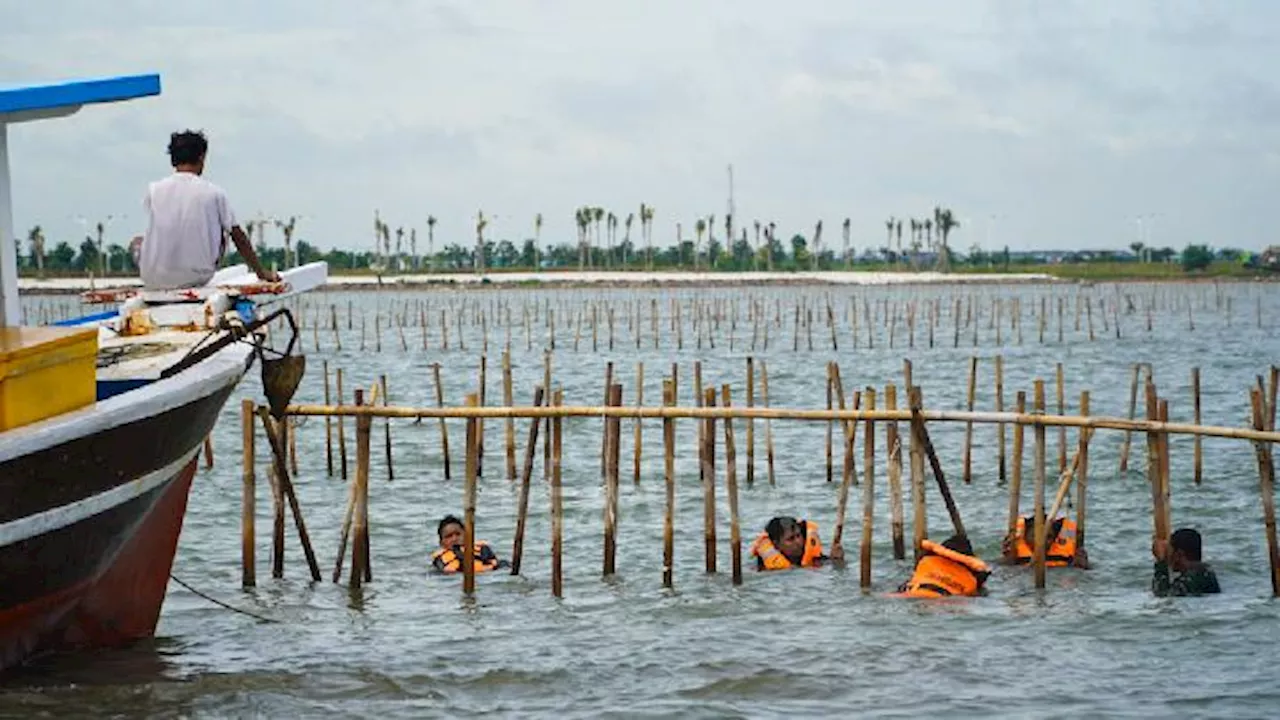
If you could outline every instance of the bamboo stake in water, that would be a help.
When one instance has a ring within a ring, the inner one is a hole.
[[[1034,543],[1034,579],[1036,589],[1044,589],[1046,580],[1045,563],[1046,540],[1045,495],[1046,471],[1045,467],[1046,443],[1045,425],[1038,423],[1033,426],[1035,446],[1035,509],[1033,529]],[[1045,403],[1044,384],[1042,380],[1036,379],[1034,387],[1034,411],[1042,415],[1045,411]]]
[[[767,472],[770,486],[776,485],[775,478],[774,462],[775,456],[771,420],[765,419]],[[762,398],[764,407],[769,408],[769,392],[767,364],[763,359],[760,363],[762,391]]]
[[[439,421],[439,427],[441,438],[441,448],[445,481],[451,479],[449,444],[447,426],[445,418],[441,417]],[[433,363],[431,367],[435,388],[435,394],[437,407],[444,408],[442,383],[439,363]]]
[[[674,458],[675,436],[675,419],[671,417],[663,417],[663,428],[665,497],[663,528],[663,586],[670,589],[673,585],[673,565],[674,561],[673,542],[673,535],[675,503],[675,471]],[[675,404],[674,380],[663,379],[663,405],[669,407]]]
[[[1063,364],[1060,362],[1056,364],[1056,389],[1057,409],[1058,415],[1065,415],[1066,410],[1065,405]],[[1066,452],[1067,434],[1065,426],[1060,426],[1058,447],[1059,451],[1059,473],[1065,472],[1067,465],[1067,457]]]
[[[888,478],[891,512],[891,528],[894,559],[901,560],[905,558],[904,530],[904,511],[901,486],[902,466],[901,450],[897,422],[889,420],[886,424],[886,446],[888,450]],[[886,410],[897,410],[896,393],[896,386],[890,384],[885,387],[885,396]]]
[[[340,414],[337,419],[337,427],[339,451],[341,470],[341,480],[348,480],[348,461],[345,437],[344,418]],[[342,405],[344,401],[343,382],[343,371],[340,367],[336,373],[336,398],[339,405]]]
[[[867,419],[864,435],[864,475],[862,503],[863,507],[862,533],[860,549],[860,588],[869,588],[871,584],[871,551],[874,502],[875,448],[875,430],[874,421]],[[868,386],[864,392],[867,410],[874,410],[876,406],[876,390]]]
[[[838,544],[842,545],[843,532],[846,518],[846,510],[850,487],[856,480],[856,467],[852,461],[852,456],[858,423],[851,422],[850,434],[846,446],[850,461],[848,465],[849,472],[843,475],[837,501],[835,527],[833,533],[833,546]],[[861,405],[861,392],[855,390],[853,394],[853,409],[858,410]]]
[[[912,415],[912,433],[918,436],[925,456],[928,461],[948,513],[952,521],[955,534],[963,537],[967,534],[956,505],[952,496],[940,462],[932,445],[922,412],[922,398],[919,386],[912,388],[909,394],[910,408]]]
[[[603,465],[605,469],[604,538],[603,577],[609,577],[615,573],[616,550],[616,528],[618,509],[618,476],[616,459],[620,430],[620,417],[610,417],[605,419],[605,436]],[[621,385],[615,384],[608,387],[606,406],[621,406]]]
[[[1275,475],[1272,444],[1257,442],[1254,446],[1259,468],[1260,490],[1264,519],[1264,529],[1268,551],[1273,596],[1280,597],[1280,544],[1277,540],[1277,534],[1274,495],[1274,479]],[[1266,402],[1262,391],[1257,389],[1251,390],[1252,424],[1255,430],[1264,430],[1268,428]]]
[[[1006,435],[1004,423],[997,423],[998,452],[998,481],[1002,484],[1007,481],[1006,466]],[[996,355],[995,360],[995,370],[996,390],[995,399],[997,412],[1004,413],[1003,355]]]
[[[833,444],[834,422],[829,420],[826,424],[825,453],[825,467],[827,484],[833,482]],[[834,364],[830,362],[827,365],[826,392],[826,409],[831,411],[834,407],[833,400],[833,384],[832,369]]]
[[[520,575],[531,479],[535,462],[539,431],[543,420],[531,417],[528,443],[526,447],[518,506],[518,518],[511,559],[511,575]],[[535,386],[533,405],[537,407],[543,405],[545,392],[543,386]]]
[[[745,420],[746,432],[746,481],[749,488],[754,482],[754,419],[749,417]],[[748,356],[746,360],[747,371],[746,386],[746,404],[748,408],[754,407],[755,386],[754,379],[754,357]]]
[[[475,586],[475,520],[479,448],[478,436],[480,432],[478,418],[471,417],[466,420],[466,430],[465,437],[466,445],[464,469],[464,496],[463,501],[465,538],[463,544],[463,593],[467,596],[474,594]],[[465,405],[470,408],[479,406],[477,394],[465,395]]]
[[[924,459],[923,444],[913,430],[909,434],[909,446],[911,481],[911,490],[913,509],[913,537],[914,557],[918,560],[923,552],[922,541],[928,537],[927,518],[925,502]],[[908,387],[908,402],[910,405],[913,395],[912,388]]]
[[[325,439],[326,467],[327,477],[332,477],[334,472],[332,438],[332,418],[325,416]],[[322,361],[324,381],[324,403],[328,406],[331,402],[329,368],[327,360]]]
[[[717,570],[715,511],[715,473],[714,468],[715,446],[715,418],[708,418],[703,421],[701,464],[703,471],[702,483],[704,494],[704,531],[706,572],[714,574]],[[716,404],[716,394],[713,388],[707,388],[704,397],[704,406],[713,408]]]
[[[392,445],[390,429],[390,418],[384,420],[385,454],[388,476],[388,480],[394,480],[394,475],[392,453]],[[386,374],[381,374],[380,379],[382,402],[384,407],[389,406],[389,397]]]
[[[638,417],[634,419],[633,434],[633,475],[635,484],[639,486],[641,471],[642,443],[642,420]],[[644,362],[637,362],[636,394],[636,407],[643,407],[644,371]]]
[[[551,485],[552,543],[552,575],[551,580],[553,596],[557,598],[562,597],[562,556],[563,534],[563,509],[561,468],[562,446],[562,417],[551,418],[552,442]],[[554,393],[554,405],[559,406],[563,405],[563,391],[558,389]]]
[[[973,429],[973,422],[966,422],[964,439],[962,464],[963,470],[963,481],[966,485],[971,483],[971,452]],[[966,409],[972,412],[974,408],[976,384],[976,376],[978,360],[977,356],[971,356],[969,364],[969,371],[967,389],[967,400]]]
[[[1133,366],[1129,399],[1129,407],[1128,418],[1132,420],[1135,416],[1137,404],[1137,395],[1140,367],[1136,362]],[[1119,472],[1123,474],[1127,471],[1131,441],[1132,431],[1126,430],[1120,452]]]
[[[516,477],[515,426],[514,418],[506,418],[504,425],[506,462],[508,479],[514,481]],[[513,393],[510,348],[503,351],[501,362],[502,366],[503,398],[503,406],[512,407],[514,400]]]
[[[736,450],[732,424],[732,418],[726,417],[724,421],[726,472],[726,488],[730,513],[732,581],[734,585],[742,585],[742,548],[738,504],[738,492],[736,470]],[[722,405],[726,408],[732,407],[730,385],[724,384],[721,389]]]
[[[352,565],[349,581],[350,588],[361,588],[367,573],[366,563],[368,559],[367,495],[369,468],[371,452],[371,437],[372,417],[359,415],[356,419],[356,471],[353,486],[353,522]],[[355,405],[364,405],[363,390],[357,389],[355,393]]]
[[[1078,463],[1076,487],[1077,491],[1077,501],[1076,505],[1077,519],[1077,528],[1076,535],[1078,548],[1085,548],[1086,513],[1088,474],[1088,445],[1092,432],[1084,429],[1079,435]],[[1090,413],[1090,395],[1088,391],[1082,391],[1080,398],[1080,414],[1087,417]]]
[[[254,417],[256,413],[255,402],[245,398],[242,402],[242,446],[243,460],[242,485],[242,587],[247,588],[256,586],[255,523],[256,480],[255,473],[256,458],[255,449],[255,426]]]
[[[1194,424],[1201,425],[1201,404],[1200,381],[1200,370],[1198,366],[1191,369],[1191,376],[1193,403]],[[1194,444],[1194,483],[1199,486],[1202,481],[1202,439],[1199,435],[1195,435],[1193,440]]]

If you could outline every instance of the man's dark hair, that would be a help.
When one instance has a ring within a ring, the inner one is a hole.
[[[972,555],[973,551],[971,543],[965,536],[957,535],[953,535],[945,540],[941,545],[953,551],[966,555]]]
[[[463,521],[454,515],[447,515],[438,523],[438,538],[442,538],[446,527],[452,524],[457,524],[465,530],[465,525]]]
[[[1173,549],[1181,552],[1190,561],[1198,563],[1201,559],[1201,550],[1202,542],[1200,534],[1195,529],[1183,528],[1174,532],[1170,538],[1170,544]]]
[[[794,517],[773,517],[767,524],[765,529],[766,533],[770,540],[775,546],[779,544],[785,531],[792,527],[800,524]]]
[[[207,140],[202,131],[187,130],[171,133],[168,150],[172,166],[197,163],[207,152],[208,146]]]

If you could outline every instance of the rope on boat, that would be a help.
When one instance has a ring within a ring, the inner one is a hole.
[[[251,617],[263,622],[278,624],[282,621],[260,615],[253,612],[238,608],[224,602],[206,594],[196,589],[170,573],[170,579],[194,594],[217,605],[229,610]]]

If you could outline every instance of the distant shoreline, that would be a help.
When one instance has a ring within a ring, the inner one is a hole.
[[[1176,283],[1269,281],[1266,277],[1172,275],[1093,278],[1061,277],[1045,272],[1012,273],[851,271],[786,272],[597,271],[558,271],[554,272],[501,272],[478,275],[470,273],[411,273],[380,276],[368,273],[333,274],[320,291],[366,291],[371,289],[421,291],[446,289],[591,288],[607,289],[704,287],[903,286],[1110,283]],[[21,276],[18,290],[27,295],[55,295],[76,294],[92,289],[135,287],[141,284],[137,277],[114,277],[102,279],[67,277],[39,279]]]

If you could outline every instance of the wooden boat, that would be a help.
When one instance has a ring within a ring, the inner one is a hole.
[[[0,671],[50,650],[120,646],[153,635],[162,606],[200,450],[225,404],[256,357],[274,369],[284,364],[297,376],[299,356],[290,356],[295,337],[282,357],[268,357],[269,325],[283,319],[297,336],[289,310],[270,305],[323,284],[328,270],[322,262],[282,273],[282,283],[262,285],[242,265],[220,271],[205,289],[157,293],[134,289],[93,293],[85,299],[116,304],[105,311],[46,327],[20,326],[15,255],[10,251],[0,259],[0,665]],[[159,94],[159,77],[152,75],[0,91],[0,237],[13,237],[6,136],[8,123],[68,114],[83,105]]]

